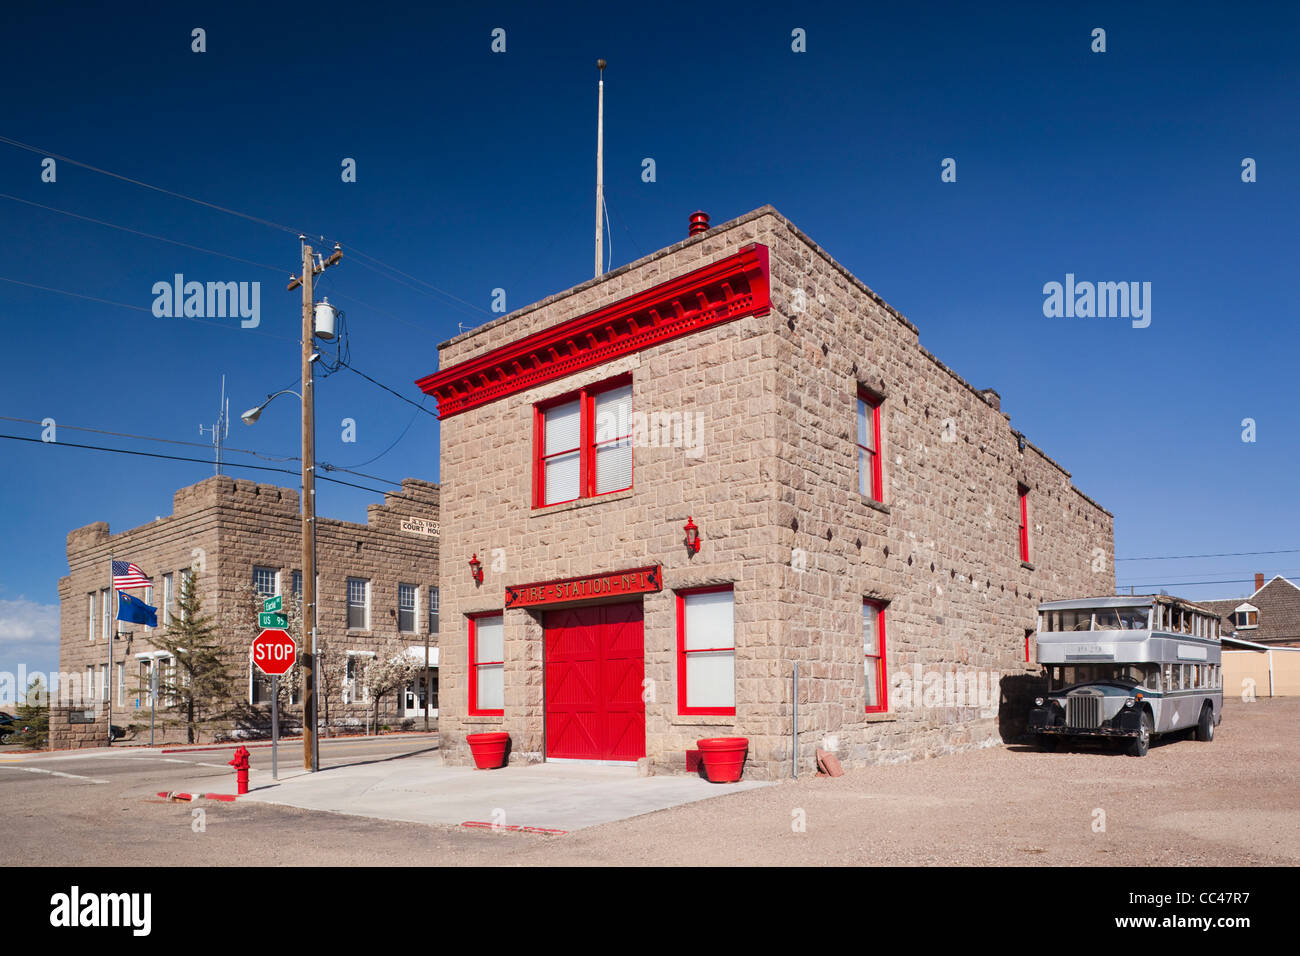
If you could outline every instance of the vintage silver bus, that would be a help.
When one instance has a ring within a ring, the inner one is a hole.
[[[1222,711],[1220,620],[1211,610],[1187,601],[1163,595],[1058,600],[1040,604],[1036,654],[1048,683],[1047,695],[1036,698],[1029,715],[1029,728],[1045,750],[1086,738],[1121,739],[1131,755],[1145,756],[1153,737],[1194,727],[1196,739],[1211,742]]]

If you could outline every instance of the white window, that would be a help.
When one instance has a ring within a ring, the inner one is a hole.
[[[125,665],[122,661],[116,664],[117,682],[117,696],[119,708],[124,706],[126,692]]]
[[[181,598],[183,602],[196,586],[194,573],[192,568],[187,568],[181,570]],[[180,615],[181,621],[184,622],[186,618],[186,612],[182,605]]]
[[[86,676],[83,697],[83,702],[87,704],[91,703],[94,698],[94,667],[89,665],[86,669]]]
[[[593,401],[594,415],[595,495],[629,488],[632,484],[632,449],[631,438],[632,386],[629,384],[596,394]]]
[[[1258,609],[1252,605],[1248,604],[1242,604],[1235,609],[1233,616],[1234,625],[1239,629],[1252,629],[1258,627]]]
[[[680,662],[679,712],[686,714],[696,713],[735,714],[735,686],[734,595],[732,589],[680,593],[682,631],[679,636]]]
[[[96,621],[96,595],[93,591],[88,593],[88,634],[89,642],[93,643],[95,639]]]
[[[435,634],[439,632],[439,618],[440,604],[439,587],[429,587],[429,618],[428,622],[429,632]]]
[[[416,624],[417,590],[416,586],[407,584],[399,584],[398,628],[400,632],[408,632],[412,633],[416,631]]]
[[[369,601],[370,583],[367,579],[353,578],[347,578],[347,628],[351,630],[367,630],[369,626]]]
[[[102,664],[98,666],[98,696],[100,700],[107,701],[108,697],[108,673],[106,664]]]
[[[102,613],[102,621],[101,636],[103,640],[108,641],[111,637],[112,617],[111,602],[110,598],[115,598],[116,594],[115,590],[105,589],[101,589]]]
[[[172,622],[172,615],[175,595],[174,592],[174,577],[172,573],[163,574],[163,590],[162,621],[164,626],[169,626]]]
[[[275,569],[265,567],[255,566],[253,570],[253,586],[258,598],[263,599],[273,597],[277,592],[277,573]]]
[[[543,411],[543,426],[544,440],[542,454],[544,496],[542,504],[550,504],[572,500],[580,497],[580,477],[581,439],[580,435],[581,401],[575,400]]]
[[[503,617],[500,613],[470,618],[470,635],[471,661],[474,671],[470,688],[471,693],[469,713],[474,714],[502,713],[504,706],[504,640]]]
[[[373,652],[359,651],[347,651],[342,694],[344,703],[363,703],[368,701],[368,691],[364,684],[364,670],[369,661],[375,656]]]
[[[154,606],[154,588],[152,584],[145,586],[145,592],[144,603],[150,606]],[[146,630],[152,630],[152,628],[147,625],[145,625]]]

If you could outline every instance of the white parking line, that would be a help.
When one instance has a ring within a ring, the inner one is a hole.
[[[0,765],[0,769],[17,770],[27,772],[45,774],[64,778],[89,781],[94,784],[108,784],[108,780],[89,777],[85,776],[38,768],[22,766]]]

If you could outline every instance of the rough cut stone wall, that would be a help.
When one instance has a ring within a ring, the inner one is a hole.
[[[224,476],[216,476],[175,492],[172,514],[110,537],[108,524],[100,521],[69,533],[67,543],[70,574],[60,581],[61,613],[60,670],[80,675],[78,684],[84,683],[86,668],[107,663],[107,646],[101,636],[101,589],[109,587],[109,557],[133,561],[152,577],[161,625],[164,573],[173,572],[178,600],[182,569],[193,568],[203,600],[203,613],[221,623],[243,588],[251,588],[254,565],[281,571],[281,592],[290,598],[293,571],[301,568],[301,524],[298,491]],[[400,531],[399,522],[404,515],[438,521],[439,490],[436,484],[407,478],[400,492],[387,495],[384,505],[371,505],[366,525],[317,517],[317,560],[319,583],[318,636],[356,650],[371,650],[390,638],[423,645],[428,624],[428,589],[437,585],[439,539]],[[112,621],[129,639],[114,642],[114,662],[126,660],[126,699],[120,699],[113,671],[113,724],[148,724],[147,698],[138,693],[138,654],[155,650],[148,627]],[[371,579],[371,629],[358,631],[346,629],[346,578],[352,576]],[[221,637],[236,664],[232,670],[246,702],[250,691],[246,648],[259,631],[251,615],[246,628],[224,628]],[[417,585],[417,632],[398,635],[397,608],[399,582]],[[362,726],[365,714],[361,705],[346,706],[336,692],[330,701],[330,721],[335,726]],[[97,615],[94,641],[87,634],[87,592],[96,591]],[[381,702],[381,720],[396,721],[396,702],[391,695]],[[301,707],[282,712],[286,727],[301,727]],[[269,726],[269,709],[252,718]]]
[[[467,613],[502,610],[504,586],[662,563],[664,592],[644,597],[646,674],[654,683],[654,700],[647,703],[647,756],[661,770],[682,770],[698,737],[737,734],[751,738],[749,774],[771,778],[791,772],[791,665],[801,661],[800,714],[802,769],[809,773],[814,748],[830,747],[849,763],[909,759],[995,741],[997,706],[988,717],[968,709],[864,714],[862,598],[887,600],[887,672],[981,670],[1005,691],[1024,679],[1024,630],[1033,628],[1040,599],[1113,591],[1111,517],[1072,488],[1067,474],[1028,444],[1023,454],[1005,416],[918,345],[916,330],[767,207],[443,345],[439,365],[445,368],[724,257],[755,240],[771,248],[772,314],[722,324],[448,418],[441,424],[444,535],[459,546],[444,583],[440,729],[445,760],[464,762],[464,734],[499,729],[512,734],[513,759],[538,759],[544,748],[541,613],[523,609],[505,611],[505,716],[467,717]],[[636,447],[633,490],[534,511],[531,505],[533,404],[628,371],[632,375],[634,412],[696,412],[705,420],[701,457],[670,447]],[[735,585],[736,717],[677,715],[675,590],[716,583]],[[859,383],[884,395],[885,507],[873,509],[857,492],[855,397]],[[1020,566],[1017,481],[1031,486],[1031,567]],[[681,541],[687,514],[702,528],[702,550],[688,558]],[[473,552],[484,562],[484,583],[475,587],[465,563]],[[803,288],[808,308],[796,313],[793,292]],[[955,442],[940,437],[945,418]]]

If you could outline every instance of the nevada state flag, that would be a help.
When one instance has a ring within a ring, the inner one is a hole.
[[[151,627],[157,627],[156,608],[148,605],[139,599],[125,592],[119,592],[119,609],[117,617],[118,621],[142,624]]]

